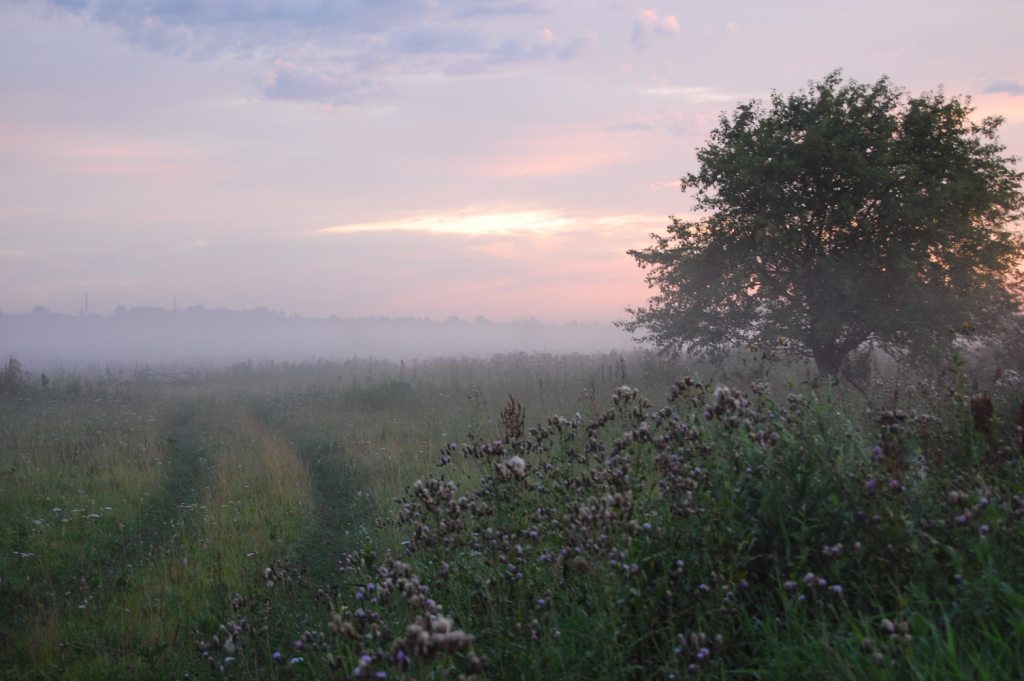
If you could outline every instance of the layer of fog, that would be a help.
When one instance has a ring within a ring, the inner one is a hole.
[[[479,357],[508,352],[589,353],[627,350],[635,346],[628,334],[610,324],[581,324],[546,325],[533,320],[499,323],[479,317],[471,321],[454,318],[443,321],[386,318],[326,319],[299,317],[261,309],[246,311],[214,310],[195,307],[182,310],[155,308],[120,309],[111,316],[55,314],[39,308],[28,314],[0,314],[0,359],[12,357],[33,370],[166,364],[198,364],[217,366],[244,360],[310,361],[365,357],[395,360],[426,359],[440,357]]]

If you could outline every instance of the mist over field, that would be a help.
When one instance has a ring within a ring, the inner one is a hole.
[[[696,2],[505,0],[0,0],[0,680],[342,681],[707,680],[940,681],[1020,679],[1024,664],[1024,60],[1024,1]]]
[[[242,360],[308,361],[368,357],[397,361],[449,357],[483,357],[497,353],[536,352],[561,354],[607,352],[635,347],[628,334],[610,324],[546,324],[533,320],[493,322],[481,316],[469,321],[454,317],[444,321],[410,318],[315,318],[284,314],[263,309],[243,311],[219,310],[196,307],[179,310],[156,308],[120,309],[112,315],[66,315],[40,310],[27,314],[0,314],[0,356],[16,358],[32,370],[99,368],[143,363],[218,366]]]

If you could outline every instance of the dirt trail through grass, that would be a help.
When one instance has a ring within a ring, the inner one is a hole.
[[[352,548],[355,538],[354,531],[370,514],[360,506],[364,499],[358,495],[359,481],[346,459],[345,444],[339,441],[338,433],[315,420],[312,426],[308,421],[312,410],[303,405],[299,407],[288,397],[276,396],[245,400],[244,407],[251,418],[273,436],[288,444],[296,453],[308,472],[311,485],[312,509],[303,532],[290,551],[291,560],[305,568],[309,583],[324,587],[338,580],[338,559],[343,551]]]
[[[306,569],[309,583],[325,586],[337,581],[339,557],[343,551],[353,549],[367,520],[370,511],[363,507],[365,498],[358,494],[359,482],[351,466],[346,465],[344,445],[334,441],[309,441],[296,446],[297,453],[308,471],[312,485],[313,511],[303,534],[293,547],[292,553],[295,561]],[[256,408],[251,413],[267,428],[283,439],[287,439],[288,433],[281,427],[276,427],[265,411]]]
[[[294,447],[255,419],[242,400],[184,399],[173,405],[161,434],[163,475],[116,537],[107,542],[84,572],[80,569],[69,583],[80,592],[61,599],[60,608],[32,608],[39,614],[30,624],[37,634],[25,660],[30,666],[51,665],[73,671],[72,676],[106,677],[116,672],[160,669],[170,675],[203,663],[190,652],[197,632],[208,637],[229,617],[234,594],[264,596],[261,575],[265,567],[289,560],[294,548],[307,534],[313,502],[308,472]],[[273,636],[290,642],[298,615],[310,606],[306,598],[264,614]],[[65,593],[63,585],[54,584],[51,593]]]
[[[180,529],[180,519],[198,500],[197,488],[207,462],[199,428],[199,406],[191,401],[178,404],[167,428],[167,455],[165,476],[159,489],[147,497],[140,514],[140,522],[122,540],[124,548],[118,557],[118,566],[130,565],[150,556],[174,537]]]
[[[158,486],[145,494],[135,513],[122,523],[119,532],[112,533],[86,547],[76,561],[67,561],[39,577],[45,583],[18,593],[0,592],[0,648],[17,659],[24,653],[34,656],[40,652],[30,650],[42,642],[36,638],[54,630],[58,623],[77,609],[94,606],[129,586],[134,573],[153,561],[156,554],[180,533],[183,515],[196,503],[198,483],[202,475],[205,461],[196,424],[198,409],[193,403],[182,402],[176,406],[164,429],[165,439],[161,462],[164,472]]]
[[[358,539],[358,519],[367,512],[359,508],[358,481],[353,479],[351,471],[345,469],[343,462],[343,452],[330,444],[305,448],[300,452],[311,474],[314,486],[314,520],[305,538],[297,547],[297,551],[310,570],[311,577],[321,582],[334,582],[337,578],[338,558],[343,550],[351,549]]]

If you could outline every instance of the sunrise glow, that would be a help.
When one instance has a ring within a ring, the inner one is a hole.
[[[978,115],[1005,116],[1001,135],[1009,153],[1024,154],[1024,86],[1018,72],[1020,10],[1000,2],[974,13],[913,1],[880,27],[867,18],[887,5],[850,6],[823,4],[792,10],[757,7],[655,5],[626,2],[580,8],[554,3],[425,3],[316,5],[296,13],[285,3],[233,3],[230,13],[193,4],[121,5],[105,0],[68,4],[36,0],[0,4],[0,81],[5,105],[0,113],[0,311],[26,312],[37,306],[78,314],[88,294],[90,311],[108,312],[119,306],[205,305],[232,308],[266,307],[308,315],[406,315],[613,321],[648,296],[642,273],[626,252],[692,209],[692,198],[680,192],[679,178],[696,167],[695,154],[722,113],[745,101],[799,88],[837,67],[865,82],[886,74],[915,93],[935,89],[972,96]],[[920,37],[913,50],[892,47],[909,34]]]

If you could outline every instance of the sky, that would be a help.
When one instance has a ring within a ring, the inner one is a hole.
[[[371,316],[601,322],[626,319],[625,307],[644,304],[649,294],[641,271],[627,253],[693,207],[678,186],[720,115],[753,98],[792,92],[838,68],[861,83],[886,75],[913,94],[934,90],[972,97],[979,116],[1004,115],[1001,138],[1009,154],[1024,156],[1024,1],[868,0],[856,3],[819,0],[723,0],[719,2],[354,0],[0,0],[0,312],[19,314],[40,305],[61,313],[109,312],[118,306],[265,308],[310,316]]]

